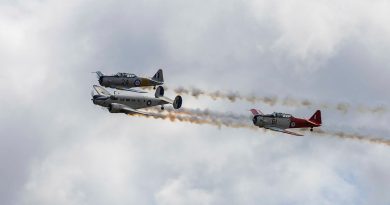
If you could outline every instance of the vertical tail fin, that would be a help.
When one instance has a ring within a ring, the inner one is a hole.
[[[164,82],[163,76],[163,72],[162,69],[159,69],[156,73],[152,78],[152,80],[160,82]]]
[[[320,109],[319,111],[318,109],[309,120],[309,121],[313,122],[317,124],[322,124],[321,113]]]
[[[111,96],[111,93],[107,91],[107,90],[102,87],[97,85],[93,85],[93,87],[99,95],[110,96]]]
[[[174,109],[179,109],[182,105],[182,97],[178,95],[178,96],[175,97],[173,104]]]
[[[157,98],[165,96],[164,95],[164,88],[162,86],[158,86],[155,92],[155,97]]]

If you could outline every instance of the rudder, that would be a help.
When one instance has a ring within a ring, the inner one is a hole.
[[[174,109],[178,109],[181,108],[182,104],[182,98],[179,94],[178,96],[176,96],[174,101],[173,104]]]
[[[319,111],[318,109],[309,120],[309,121],[313,122],[317,124],[322,124],[321,113],[320,109]]]
[[[159,69],[152,78],[152,80],[154,80],[158,82],[164,82],[163,76],[163,72],[162,69]]]
[[[164,95],[164,88],[162,86],[158,86],[155,92],[155,97],[157,98],[165,96]]]
[[[97,77],[99,78],[105,75],[100,71],[96,71],[91,73],[96,73]]]

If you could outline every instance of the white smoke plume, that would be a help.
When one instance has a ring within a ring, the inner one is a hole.
[[[264,131],[264,129],[260,129],[252,124],[251,117],[248,115],[241,115],[230,113],[217,112],[206,109],[197,109],[183,108],[176,110],[172,108],[165,108],[165,110],[162,110],[156,107],[146,109],[149,111],[153,111],[154,115],[153,116],[137,115],[135,116],[150,117],[158,119],[169,120],[173,122],[187,122],[195,124],[204,125],[210,125],[215,126],[219,128],[225,127],[232,128],[243,128],[247,129]],[[322,137],[327,136],[331,136],[336,137],[340,139],[345,139],[384,145],[390,146],[390,140],[382,137],[375,137],[366,135],[362,135],[337,131],[326,130],[318,129],[314,129],[315,136]],[[307,132],[307,129],[300,129],[301,132]]]
[[[339,103],[335,104],[329,103],[320,103],[316,102],[306,99],[296,99],[291,97],[287,97],[280,99],[275,96],[260,96],[250,95],[244,96],[237,92],[229,92],[213,91],[209,92],[198,88],[187,88],[179,87],[174,89],[174,93],[181,95],[190,95],[196,98],[203,96],[212,98],[214,100],[227,100],[231,102],[234,102],[238,100],[245,101],[249,102],[253,104],[258,103],[263,103],[272,106],[279,104],[286,106],[293,107],[305,107],[313,109],[332,109],[336,110],[345,114],[350,111],[355,111],[360,113],[364,113],[379,114],[384,113],[388,111],[387,107],[383,105],[372,107],[360,105],[353,106],[347,103]]]

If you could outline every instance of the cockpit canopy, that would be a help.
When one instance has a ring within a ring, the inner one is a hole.
[[[293,116],[291,114],[279,113],[275,112],[271,114],[275,117],[285,118],[289,118]]]
[[[138,77],[134,74],[126,73],[119,73],[121,72],[118,73],[114,76],[122,77],[133,78]]]

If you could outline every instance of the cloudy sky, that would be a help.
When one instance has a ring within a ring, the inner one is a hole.
[[[207,91],[235,92],[242,95],[269,96],[284,98],[305,99],[315,103],[310,107],[275,105],[242,101],[214,100],[204,96],[198,98],[183,94],[184,107],[206,109],[222,113],[249,114],[248,109],[256,107],[265,112],[281,111],[308,118],[317,108],[323,108],[323,129],[330,132],[343,132],[390,140],[390,91],[390,2],[386,0],[207,0],[190,1],[176,0],[163,1],[151,0],[144,1],[38,0],[0,0],[0,90],[2,94],[0,121],[0,202],[5,205],[36,204],[159,204],[390,204],[390,147],[383,144],[341,139],[334,136],[305,132],[305,137],[293,137],[261,130],[239,129],[135,117],[109,113],[92,104],[90,100],[91,86],[97,83],[92,71],[100,70],[105,73],[129,72],[152,77],[158,68],[163,68],[168,96],[174,96],[174,87],[197,88]],[[341,112],[331,106],[339,103],[347,104],[350,109],[346,112]],[[379,112],[362,111],[357,108],[373,108],[378,107],[384,108]]]

